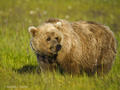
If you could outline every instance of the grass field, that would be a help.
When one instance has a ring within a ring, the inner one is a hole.
[[[12,89],[19,90],[72,90],[120,90],[120,0],[0,0],[0,90],[14,90]],[[88,75],[76,76],[66,75],[62,75],[57,72],[52,73],[48,72],[45,74],[38,74],[35,72],[35,68],[37,65],[37,61],[34,53],[31,49],[29,43],[31,36],[29,35],[28,28],[30,26],[37,26],[41,24],[44,20],[50,18],[59,18],[66,19],[70,21],[81,21],[85,20],[90,21],[95,21],[106,25],[110,27],[111,29],[115,34],[117,41],[118,47],[117,51],[117,56],[114,64],[109,74],[104,77],[96,77],[98,76],[91,77],[86,76]]]

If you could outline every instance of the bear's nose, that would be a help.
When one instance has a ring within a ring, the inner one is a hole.
[[[58,52],[61,48],[61,45],[59,43],[56,47],[56,49]]]

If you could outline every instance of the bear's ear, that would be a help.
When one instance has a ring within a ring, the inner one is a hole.
[[[34,37],[37,32],[37,29],[33,26],[32,26],[28,28],[29,31],[32,36]]]
[[[61,22],[58,22],[53,25],[57,28],[60,28],[62,26]]]

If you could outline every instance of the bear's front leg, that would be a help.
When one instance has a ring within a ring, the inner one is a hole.
[[[59,62],[59,64],[60,68],[64,71],[63,72],[71,74],[75,75],[73,74],[80,74],[81,72],[79,63],[74,61],[74,62],[71,60],[64,60],[64,62]]]
[[[57,64],[54,59],[55,58],[51,58],[45,55],[42,55],[36,54],[38,63],[39,66],[37,68],[39,69],[36,69],[43,72],[50,71],[54,71],[56,69],[57,65]],[[39,71],[37,71],[37,72],[38,72]]]

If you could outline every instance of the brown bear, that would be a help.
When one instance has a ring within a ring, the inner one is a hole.
[[[30,27],[29,30],[32,36],[31,42],[31,46],[32,48],[35,52],[37,56],[38,61],[42,69],[46,70],[46,67],[49,68],[55,69],[57,64],[64,72],[72,74],[78,74],[84,72],[88,73],[89,74],[94,74],[96,71],[98,75],[105,74],[107,74],[111,68],[115,58],[116,54],[116,40],[114,35],[112,31],[107,27],[98,23],[89,21],[74,22],[70,22],[66,20],[58,19],[47,19],[43,24],[36,28],[34,27]]]

